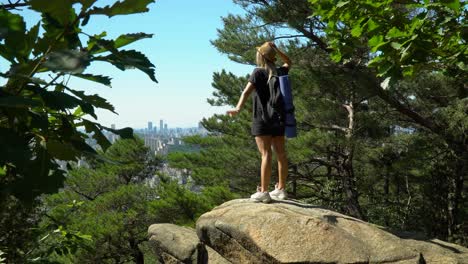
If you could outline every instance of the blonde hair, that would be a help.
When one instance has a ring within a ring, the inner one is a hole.
[[[277,74],[276,66],[275,63],[268,60],[259,52],[257,50],[256,57],[256,63],[258,67],[263,68],[268,72],[269,75],[268,82],[272,76]]]

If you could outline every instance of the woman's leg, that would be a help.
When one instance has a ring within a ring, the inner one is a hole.
[[[277,156],[278,164],[278,169],[279,177],[278,188],[280,189],[284,189],[286,185],[286,181],[288,174],[288,164],[286,152],[285,147],[285,137],[283,136],[274,136],[276,137],[272,137],[272,142],[274,150]]]
[[[263,192],[267,192],[270,181],[271,175],[271,167],[272,153],[271,148],[272,136],[256,136],[255,138],[257,145],[258,148],[262,156],[261,169],[261,191]]]

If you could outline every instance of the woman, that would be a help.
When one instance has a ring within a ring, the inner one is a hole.
[[[270,202],[271,198],[281,200],[287,198],[285,187],[288,170],[287,159],[285,149],[285,129],[284,122],[273,119],[266,123],[262,117],[262,106],[268,102],[270,94],[268,82],[273,75],[281,76],[287,74],[291,66],[291,61],[285,54],[278,49],[274,43],[270,42],[266,42],[262,46],[257,47],[256,60],[258,67],[252,73],[235,109],[226,112],[231,116],[238,114],[250,94],[255,90],[253,101],[253,110],[252,135],[255,136],[256,143],[262,157],[261,168],[261,186],[257,187],[257,192],[251,196],[252,201]],[[269,193],[268,188],[270,181],[271,174],[272,146],[276,154],[278,162],[279,180],[275,186],[275,190]],[[275,63],[277,53],[284,63],[282,67],[276,68]]]

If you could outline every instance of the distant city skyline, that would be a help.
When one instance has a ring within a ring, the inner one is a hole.
[[[139,129],[154,130],[159,131],[167,129],[172,129],[183,128],[181,129],[190,128],[202,128],[201,121],[201,120],[195,124],[193,124],[185,126],[175,125],[171,125],[171,123],[165,120],[161,119],[157,122],[153,121],[155,120],[150,120],[146,121],[146,124],[142,124],[141,126],[126,126],[135,129]],[[114,123],[111,123],[110,126],[114,129],[119,129],[125,127],[123,126],[119,126]],[[154,125],[157,123],[161,124],[158,126]]]

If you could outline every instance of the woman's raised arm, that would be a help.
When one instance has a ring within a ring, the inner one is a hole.
[[[269,42],[270,46],[274,49],[275,49],[277,53],[282,60],[284,62],[283,67],[285,67],[289,69],[291,68],[292,63],[289,57],[278,48],[273,42]]]

